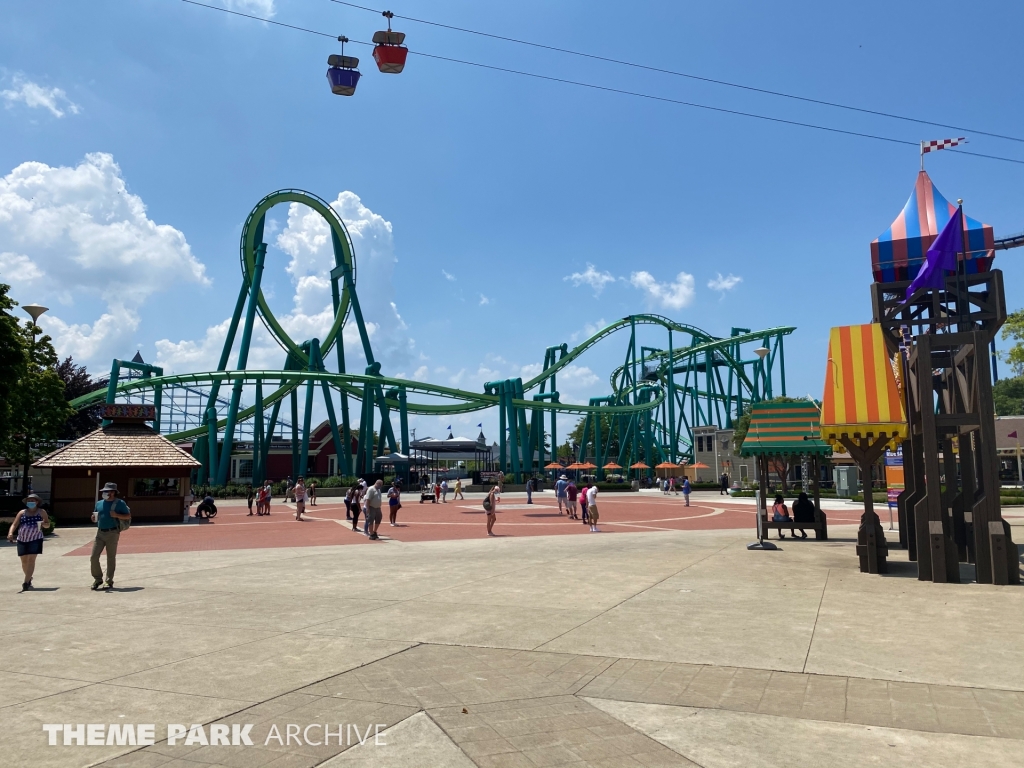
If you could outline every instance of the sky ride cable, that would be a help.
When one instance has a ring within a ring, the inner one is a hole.
[[[907,140],[776,117],[693,102],[564,78],[460,59],[409,49],[409,54],[454,63],[568,85],[671,104],[781,124],[919,148],[920,142]],[[336,35],[325,33],[191,0],[180,0],[187,4],[259,21],[336,40]],[[964,155],[1024,165],[1023,160],[951,148],[945,151],[951,154]],[[375,47],[373,43],[349,39],[351,44]]]
[[[767,89],[624,60],[476,30],[378,10],[342,0],[328,0],[333,3],[382,15],[389,14],[393,18],[536,48],[594,60],[738,89],[891,119],[938,127],[1011,141],[1024,143],[1024,138],[956,126],[933,121],[864,108]]]

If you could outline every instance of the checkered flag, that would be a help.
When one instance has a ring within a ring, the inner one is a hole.
[[[921,141],[920,146],[922,155],[927,153],[944,149],[956,146],[962,143],[967,143],[967,137],[958,137],[958,138],[938,140]]]

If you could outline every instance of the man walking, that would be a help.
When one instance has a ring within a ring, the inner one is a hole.
[[[534,478],[530,477],[527,481],[526,484],[527,504],[533,504],[532,499],[532,495],[534,491]]]
[[[382,519],[382,494],[383,480],[377,480],[374,485],[367,490],[365,498],[366,503],[365,512],[365,532],[369,539],[376,540],[379,538],[377,530]]]
[[[106,549],[106,589],[112,589],[116,563],[116,555],[120,531],[119,520],[130,520],[130,509],[123,500],[117,498],[117,485],[113,483],[106,483],[101,492],[101,500],[96,502],[91,520],[97,524],[97,532],[91,555],[91,571],[94,581],[91,589],[98,590],[103,584],[104,574],[99,561],[101,553]]]
[[[720,495],[728,495],[729,489],[729,478],[728,474],[723,472],[720,479]]]
[[[586,490],[588,505],[588,512],[591,532],[599,532],[597,525],[599,518],[599,512],[597,504],[597,498],[598,492],[597,483],[595,482]]]
[[[684,506],[689,507],[690,505],[690,498],[691,488],[690,483],[688,478],[684,478],[682,487],[682,491],[684,496]]]
[[[563,510],[567,505],[567,491],[568,483],[566,475],[562,474],[559,478],[555,485],[556,497],[558,505],[559,514],[563,514]]]

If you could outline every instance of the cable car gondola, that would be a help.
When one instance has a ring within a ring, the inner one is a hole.
[[[392,12],[386,11],[381,14],[388,19],[388,30],[375,32],[372,38],[374,45],[373,56],[380,72],[397,74],[403,71],[409,50],[402,45],[406,36],[404,33],[391,31]]]
[[[333,94],[344,96],[353,96],[361,74],[357,69],[359,62],[358,58],[344,55],[344,44],[349,39],[341,35],[338,39],[342,44],[342,55],[333,54],[328,57],[329,68],[327,72],[327,77]]]

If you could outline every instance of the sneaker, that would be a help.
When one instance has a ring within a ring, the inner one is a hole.
[[[30,589],[32,587],[31,586],[28,582],[24,582],[22,585],[22,591],[26,591]]]
[[[378,534],[374,533],[372,534],[370,534],[369,538],[372,540],[379,540],[379,538]]]
[[[113,581],[107,581],[104,588],[107,590],[109,590],[113,589],[114,585]]]
[[[102,579],[99,579],[95,580],[91,587],[92,590],[98,590],[102,585],[103,584]]]

